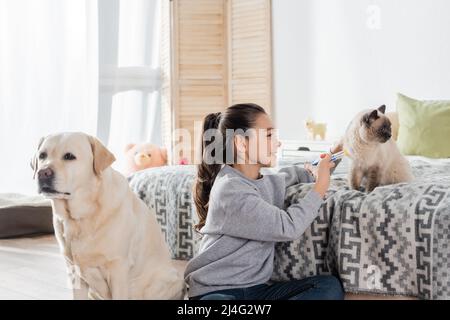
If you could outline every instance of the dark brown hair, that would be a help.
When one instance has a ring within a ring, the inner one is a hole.
[[[233,138],[231,142],[226,135],[226,130],[231,130],[245,132],[249,129],[254,127],[258,115],[266,113],[264,109],[258,105],[249,103],[250,104],[239,104],[231,106],[224,113],[215,113],[207,115],[204,119],[202,137],[202,146],[201,150],[203,158],[201,163],[197,168],[197,176],[194,185],[194,201],[199,221],[195,228],[197,232],[205,225],[209,203],[210,193],[215,180],[223,164],[226,163],[227,148],[234,147]],[[209,129],[218,129],[223,138],[223,158],[218,162],[210,163],[205,161],[205,150],[213,141],[206,141],[203,134]]]

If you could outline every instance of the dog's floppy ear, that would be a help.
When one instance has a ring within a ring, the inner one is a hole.
[[[44,141],[45,141],[46,137],[41,137],[38,144],[37,150],[34,155],[30,162],[30,165],[34,172],[33,175],[33,179],[37,178],[36,177],[38,166],[38,152]]]
[[[94,173],[98,176],[100,176],[102,172],[112,164],[116,159],[112,153],[95,137],[89,136],[89,141],[91,145],[94,160],[93,161],[93,167]]]
[[[382,106],[378,108],[378,112],[379,111],[383,114],[387,113],[386,112],[386,105],[382,105]]]

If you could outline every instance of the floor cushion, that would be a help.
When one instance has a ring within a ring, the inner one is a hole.
[[[9,238],[37,234],[42,234],[53,233],[52,214],[51,202],[39,196],[27,196],[16,194],[0,194],[0,238]]]

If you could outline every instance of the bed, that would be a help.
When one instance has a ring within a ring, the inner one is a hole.
[[[335,172],[327,198],[320,210],[319,216],[307,231],[296,241],[277,244],[273,280],[298,279],[319,274],[334,274],[339,276],[347,293],[395,295],[409,296],[425,299],[450,299],[450,197],[450,160],[432,160],[420,157],[408,157],[416,178],[413,183],[380,187],[369,194],[349,189],[346,182],[345,165]],[[191,193],[195,170],[193,166],[170,166],[143,171],[129,177],[131,187],[156,215],[171,251],[172,257],[176,259],[187,260],[195,255],[200,237],[192,230],[196,220]],[[310,183],[289,187],[285,200],[287,205],[303,197],[311,188]]]

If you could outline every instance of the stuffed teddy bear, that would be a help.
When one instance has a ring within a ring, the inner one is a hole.
[[[138,171],[143,170],[148,168],[159,167],[167,165],[167,149],[148,143],[144,143],[140,144],[130,144],[126,146],[125,151],[126,165],[125,174],[128,176]]]

